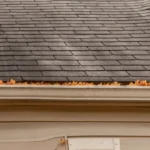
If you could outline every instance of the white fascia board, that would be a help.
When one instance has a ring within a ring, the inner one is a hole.
[[[108,102],[106,101],[113,102],[115,101],[120,102],[150,102],[150,87],[134,86],[55,86],[35,85],[1,85],[0,88],[0,100],[15,100],[28,100],[36,102],[37,101],[56,101],[72,101],[81,102],[79,101],[86,102],[90,102],[88,101],[96,102],[103,101]]]

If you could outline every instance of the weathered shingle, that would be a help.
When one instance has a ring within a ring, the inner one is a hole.
[[[8,80],[12,78],[18,81],[26,80],[31,81],[134,81],[138,79],[150,81],[150,2],[142,0],[122,0],[118,1],[114,0],[109,0],[105,1],[99,0],[47,0],[10,0],[8,1],[0,0],[0,79],[4,80]]]

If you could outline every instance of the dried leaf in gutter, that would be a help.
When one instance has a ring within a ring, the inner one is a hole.
[[[115,82],[110,84],[113,86],[120,86],[121,84],[117,82]]]
[[[131,82],[130,84],[129,82],[129,86],[135,86],[135,84]]]
[[[4,81],[0,80],[0,84],[3,84],[3,82]]]
[[[48,82],[43,81],[45,82],[41,81],[43,82],[38,81],[40,82],[16,82],[15,80],[11,79],[10,81],[4,82],[1,80],[0,81],[0,85],[43,85],[47,86],[45,85],[60,86],[95,86],[93,85],[102,86],[125,86],[120,84],[122,83],[116,82],[118,81],[105,83],[99,82],[101,83],[87,82],[79,82],[75,81],[62,83],[56,82],[57,83],[50,82],[46,81]],[[131,82],[126,85],[129,86],[150,86],[150,81],[149,83],[145,80],[141,81],[139,80],[134,81],[136,82]]]
[[[15,85],[16,83],[16,81],[12,79],[6,83],[10,85]]]

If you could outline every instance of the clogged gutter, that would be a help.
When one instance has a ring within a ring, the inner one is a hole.
[[[106,83],[101,82],[97,83],[99,82],[96,83],[92,82],[74,82],[76,81],[71,82],[67,82],[61,83],[57,82],[53,83],[55,82],[45,82],[47,81],[43,82],[18,82],[12,79],[10,81],[4,82],[1,80],[0,81],[0,85],[52,85],[56,86],[54,85],[67,86],[96,86],[94,85],[101,86],[124,86],[125,84],[117,82],[106,82],[108,83],[104,82]],[[142,81],[138,80],[134,82],[131,82],[125,85],[132,86],[150,86],[150,82],[148,82],[145,80]]]
[[[44,105],[48,104],[53,105],[62,105],[61,101],[62,103],[63,101],[63,105],[67,105],[66,103],[70,103],[68,105],[74,105],[79,104],[79,107],[83,102],[83,105],[90,105],[91,102],[92,104],[97,106],[97,102],[104,103],[102,102],[106,103],[105,106],[110,104],[111,106],[113,101],[120,105],[119,102],[124,106],[126,105],[123,103],[131,103],[137,106],[138,102],[140,106],[143,105],[148,106],[147,102],[148,102],[150,106],[150,87],[149,89],[150,84],[146,81],[140,81],[138,80],[133,83],[131,82],[126,86],[122,84],[117,82],[103,83],[97,83],[91,82],[93,83],[83,82],[67,82],[63,83],[41,82],[16,82],[15,80],[11,79],[11,80],[6,82],[0,81],[0,105],[20,105],[40,105],[41,107],[41,103]],[[87,102],[88,100],[88,103],[84,103]]]

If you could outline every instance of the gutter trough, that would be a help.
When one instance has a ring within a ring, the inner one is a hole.
[[[134,86],[58,86],[28,85],[1,85],[0,88],[0,105],[2,101],[3,102],[7,103],[9,102],[13,103],[14,102],[25,102],[26,104],[29,102],[35,102],[33,103],[40,102],[53,102],[57,103],[62,102],[89,102],[87,103],[94,102],[98,103],[101,102],[106,102],[104,103],[112,102],[125,103],[123,102],[130,103],[150,103],[150,87]]]

